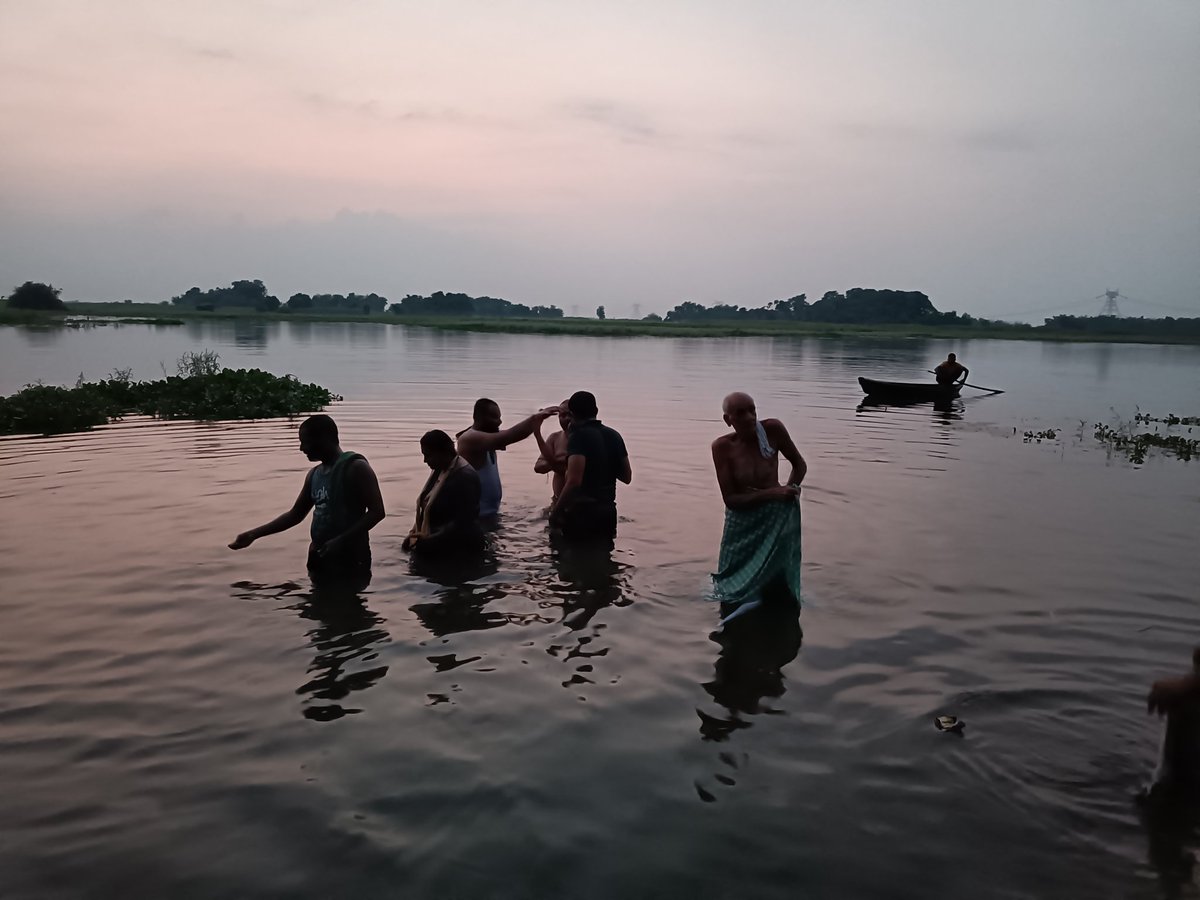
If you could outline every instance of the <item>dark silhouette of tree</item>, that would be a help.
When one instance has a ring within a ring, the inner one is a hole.
[[[596,308],[596,317],[600,320],[604,320],[606,317],[605,306],[601,305]]]
[[[62,291],[48,284],[27,281],[18,287],[14,288],[7,299],[8,307],[16,309],[63,311],[65,306],[59,296]]]
[[[816,321],[847,323],[893,323],[914,324],[939,322],[942,316],[926,295],[920,292],[854,288],[849,290],[844,295],[829,291],[811,307],[811,318]]]
[[[406,296],[398,303],[390,307],[391,312],[400,315],[429,316],[474,316],[490,318],[507,317],[538,318],[562,318],[562,310],[554,306],[527,306],[498,298],[486,297],[473,298],[463,293],[436,292],[428,297],[412,294]]]
[[[662,322],[664,318],[660,315],[655,313],[650,313],[643,317],[642,321],[655,322]]]
[[[810,318],[811,308],[807,301],[805,294],[800,294],[785,300],[778,300],[768,305],[768,309],[772,310],[777,318],[792,321],[804,321]]]
[[[350,312],[368,314],[383,312],[388,302],[386,298],[373,292],[368,295],[352,293],[346,295],[336,294],[317,294],[312,297],[314,310],[321,310]]]
[[[818,301],[810,305],[803,293],[784,300],[773,301],[762,307],[749,308],[728,304],[719,304],[709,307],[690,301],[679,304],[666,315],[667,321],[721,321],[738,320],[858,323],[951,324],[958,322],[957,313],[939,313],[924,293],[854,288],[843,294],[833,291],[828,292]]]
[[[1170,336],[1191,336],[1200,335],[1200,318],[1181,318],[1167,317],[1159,319],[1147,319],[1139,317],[1089,316],[1060,315],[1045,319],[1043,328],[1047,330],[1081,334],[1112,335],[1132,335],[1136,334]]]
[[[204,292],[199,287],[193,287],[184,293],[171,299],[175,305],[196,309],[206,307],[212,309],[219,307],[237,307],[252,308],[259,311],[271,311],[278,310],[281,304],[278,298],[268,294],[262,280],[236,280],[227,288],[215,288]]]

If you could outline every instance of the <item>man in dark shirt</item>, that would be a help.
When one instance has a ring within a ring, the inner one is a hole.
[[[615,501],[617,480],[629,485],[633,475],[624,441],[618,432],[602,423],[596,418],[598,411],[594,395],[586,391],[578,391],[567,401],[572,423],[567,440],[567,469],[563,488],[551,511],[551,526],[561,528],[564,537],[572,540],[611,539],[615,536],[617,519]]]
[[[478,522],[481,492],[480,479],[475,469],[456,453],[454,441],[443,431],[436,430],[425,433],[420,442],[423,458],[432,471],[418,498],[415,524],[401,547],[423,556],[441,555],[481,549],[484,541],[483,534]]]
[[[947,359],[935,368],[934,372],[937,383],[941,385],[951,385],[956,382],[964,383],[969,371],[965,366],[958,362],[955,353],[949,353]]]

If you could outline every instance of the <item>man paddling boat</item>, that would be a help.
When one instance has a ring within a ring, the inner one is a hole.
[[[948,354],[947,359],[937,366],[934,371],[937,384],[949,386],[956,383],[963,384],[969,373],[969,369],[957,361],[956,354],[952,352]]]

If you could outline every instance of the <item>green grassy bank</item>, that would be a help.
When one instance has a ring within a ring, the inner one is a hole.
[[[363,322],[436,328],[457,331],[562,335],[676,337],[785,336],[968,339],[1033,340],[1084,342],[1153,343],[1200,344],[1200,336],[1183,335],[1111,334],[1083,333],[1032,328],[1013,328],[788,322],[723,321],[719,322],[658,322],[641,320],[576,318],[546,319],[500,318],[487,319],[440,316],[410,317],[386,313],[372,314],[261,312],[244,308],[225,308],[202,312],[157,304],[91,303],[68,303],[68,315],[114,317],[152,324],[178,324],[183,321],[240,319],[260,321]],[[47,326],[64,324],[62,314],[0,309],[0,324]]]

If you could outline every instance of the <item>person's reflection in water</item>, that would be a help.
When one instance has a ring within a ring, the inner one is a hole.
[[[613,542],[604,538],[584,542],[567,540],[557,535],[551,535],[551,557],[560,582],[557,592],[561,597],[563,610],[562,621],[570,630],[584,629],[599,610],[611,606],[625,606],[633,601],[625,593],[625,576],[626,566],[612,558]]]
[[[508,590],[502,585],[476,583],[497,574],[500,564],[491,548],[481,548],[477,552],[457,555],[451,558],[413,556],[410,565],[410,573],[439,586],[433,600],[416,604],[410,607],[424,626],[435,636],[440,636],[499,627],[511,621],[511,617],[502,611],[486,609],[487,605],[506,596]]]
[[[740,716],[765,712],[761,701],[765,697],[780,698],[786,691],[782,669],[797,657],[802,643],[802,631],[793,601],[787,598],[766,603],[750,615],[737,617],[711,638],[721,646],[712,680],[702,686],[716,703],[728,710],[729,718],[720,718],[698,711],[701,721],[700,732],[704,740],[725,740],[733,731],[750,726]]]
[[[933,415],[934,419],[946,424],[963,419],[966,404],[959,398],[943,398],[933,401]]]
[[[1157,871],[1163,891],[1163,896],[1169,898],[1184,896],[1184,890],[1193,888],[1195,858],[1191,848],[1196,842],[1197,827],[1200,823],[1200,805],[1196,796],[1160,793],[1143,795],[1139,800],[1141,821],[1147,833],[1149,861]]]
[[[316,652],[307,672],[308,680],[295,692],[310,699],[303,706],[303,717],[318,721],[330,721],[362,710],[341,704],[353,693],[369,688],[384,678],[388,670],[387,665],[370,665],[378,662],[377,648],[391,639],[381,626],[385,620],[369,609],[361,593],[370,581],[370,573],[356,581],[316,581],[310,595],[294,607],[300,617],[315,623],[306,636]]]

